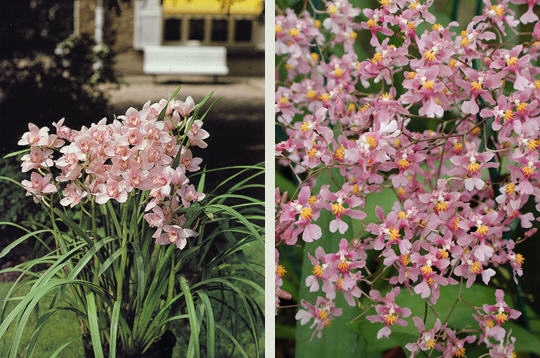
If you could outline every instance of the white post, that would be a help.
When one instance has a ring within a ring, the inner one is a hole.
[[[73,25],[73,31],[74,35],[79,36],[80,32],[80,0],[75,0],[74,2]]]
[[[134,49],[142,49],[148,45],[161,45],[162,39],[162,29],[163,25],[162,14],[162,10],[160,0],[135,0],[134,7]]]
[[[103,44],[103,39],[104,19],[104,15],[103,0],[97,0],[97,3],[95,11],[95,37],[96,45],[98,45],[99,46]]]

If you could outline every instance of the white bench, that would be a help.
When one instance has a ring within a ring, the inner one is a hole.
[[[217,75],[227,75],[229,71],[227,64],[226,48],[218,46],[146,46],[144,50],[143,73],[148,74],[157,75],[177,74],[192,75],[212,75],[217,82]]]

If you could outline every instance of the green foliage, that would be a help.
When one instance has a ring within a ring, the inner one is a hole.
[[[331,326],[325,328],[322,339],[312,338],[313,330],[307,325],[302,325],[298,321],[296,327],[296,357],[309,357],[316,356],[327,357],[333,355],[345,357],[350,357],[366,351],[366,343],[350,326],[350,319],[359,315],[360,311],[357,307],[350,307],[340,294],[336,299],[336,305],[344,310],[342,315],[333,319]],[[377,205],[388,208],[396,198],[392,190],[384,190],[367,196],[365,211],[368,215],[362,223],[350,219],[345,222],[351,227],[351,231],[357,233],[358,238],[365,234],[362,228],[369,223],[376,220],[375,209]],[[337,233],[330,233],[329,224],[334,216],[329,212],[321,212],[318,222],[320,223],[323,233],[321,238],[312,244],[305,244],[303,258],[309,254],[314,256],[315,248],[319,246],[323,247],[326,252],[333,252],[337,249],[341,236]],[[324,171],[318,174],[315,192],[323,185],[330,185],[331,190],[342,187],[344,179],[336,169]],[[309,288],[304,284],[306,277],[312,274],[313,266],[309,260],[304,260],[300,280],[299,296],[310,302],[315,302],[316,294],[309,292]],[[329,344],[329,342],[338,342],[346,340],[347,344]]]
[[[47,307],[50,303],[52,296],[45,296],[41,304],[37,309],[35,314],[31,315],[29,321],[29,326],[32,326],[43,323],[48,334],[35,341],[35,356],[41,357],[52,356],[56,349],[63,346],[62,352],[62,356],[80,357],[84,355],[81,339],[79,332],[79,326],[74,313],[67,310],[59,310],[53,314],[47,322],[38,322],[37,316],[46,315]],[[0,283],[0,302],[2,305],[7,304],[4,311],[9,311],[15,304],[7,302],[3,299],[9,294],[16,297],[25,295],[30,287],[19,284],[16,288],[16,292],[10,292],[14,287],[12,282]],[[10,328],[4,335],[2,340],[0,340],[0,355],[6,358],[8,350],[10,344],[13,340],[14,329]],[[25,330],[22,339],[26,341],[31,341],[32,330]]]
[[[42,340],[51,318],[56,319],[58,313],[67,309],[77,315],[86,334],[90,334],[94,354],[100,356],[122,351],[128,353],[147,349],[169,328],[181,336],[187,332],[188,340],[178,339],[180,350],[185,349],[189,356],[236,356],[253,357],[262,355],[263,289],[263,267],[262,262],[264,207],[261,200],[243,195],[246,190],[262,190],[262,185],[254,184],[264,172],[262,166],[228,168],[234,173],[213,192],[197,211],[204,212],[199,224],[200,236],[182,252],[173,246],[167,247],[155,245],[143,228],[129,226],[138,222],[131,217],[141,215],[141,206],[136,203],[128,209],[108,204],[101,214],[109,216],[111,224],[90,232],[82,228],[88,227],[72,219],[69,214],[56,209],[55,215],[66,228],[28,232],[17,244],[37,236],[53,234],[58,247],[45,255],[0,272],[19,272],[21,276],[6,295],[1,308],[0,341],[12,340],[11,347],[3,347],[2,356],[15,356],[22,350],[31,353],[38,339]],[[11,245],[0,252],[0,258],[9,253],[17,245]],[[16,293],[24,287],[28,290],[23,297]],[[33,331],[30,342],[25,338]],[[44,306],[49,307],[43,312],[38,308]],[[147,240],[136,240],[140,235]],[[33,317],[38,317],[34,327]]]
[[[495,288],[479,284],[475,284],[466,290],[458,286],[445,286],[440,288],[440,298],[434,306],[430,304],[417,295],[402,291],[395,302],[402,307],[408,307],[414,312],[422,315],[427,329],[433,326],[436,318],[448,323],[449,327],[458,330],[474,330],[478,323],[471,320],[472,314],[484,304],[494,304]],[[407,320],[407,326],[393,326],[391,335],[387,338],[377,339],[377,332],[383,325],[379,323],[373,324],[364,319],[359,319],[350,325],[366,342],[367,352],[381,352],[397,346],[403,346],[407,343],[416,341],[417,337],[414,327],[411,316]],[[511,329],[513,335],[516,339],[516,350],[520,352],[540,353],[540,339],[513,322],[507,322],[504,327]],[[361,316],[375,314],[374,308],[370,308],[367,312],[363,312]]]
[[[24,176],[21,172],[19,163],[14,158],[0,158],[0,176],[11,180],[4,180],[0,181],[0,211],[2,214],[0,218],[2,221],[21,222],[24,218],[28,218],[28,214],[33,212],[32,208],[35,207],[31,198],[25,197],[25,193],[20,187],[20,182]]]
[[[20,170],[20,164],[13,158],[0,158],[0,223],[0,249],[4,248],[15,238],[21,234],[21,229],[10,223],[18,223],[23,225],[28,228],[36,229],[48,221],[47,216],[31,198],[25,195],[20,183],[23,179],[23,175]],[[26,255],[33,249],[29,247],[23,249],[22,246],[14,250],[11,256],[7,257],[0,261],[0,267],[13,258],[19,259],[21,256]]]

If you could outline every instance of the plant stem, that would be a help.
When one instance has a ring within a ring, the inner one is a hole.
[[[122,303],[123,297],[123,292],[127,261],[127,244],[129,233],[127,222],[127,216],[129,209],[126,204],[122,204],[121,207],[122,218],[121,219],[121,232],[117,234],[121,237],[121,245],[120,247],[121,251],[120,266],[116,276],[117,277],[116,298],[117,301]],[[108,207],[112,209],[112,206]]]

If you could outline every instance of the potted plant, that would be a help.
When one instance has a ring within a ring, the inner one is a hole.
[[[50,224],[31,231],[19,226],[25,233],[0,253],[1,258],[19,244],[34,240],[41,253],[31,260],[3,270],[21,273],[0,307],[0,338],[13,331],[8,355],[14,358],[23,347],[31,355],[47,321],[62,309],[74,312],[79,319],[86,357],[169,357],[178,340],[182,356],[215,355],[218,348],[218,333],[228,338],[230,347],[245,356],[250,355],[235,335],[237,329],[249,333],[255,354],[260,355],[262,311],[261,269],[247,255],[263,243],[263,204],[261,199],[249,195],[245,190],[261,189],[257,181],[263,171],[261,164],[224,168],[226,178],[210,191],[205,188],[206,179],[219,171],[201,169],[202,159],[194,155],[193,148],[205,148],[208,134],[201,126],[213,103],[210,94],[197,104],[188,96],[184,101],[174,100],[178,90],[170,99],[146,104],[139,110],[131,108],[110,122],[105,119],[78,130],[67,127],[63,119],[54,124],[55,134],[31,124],[18,143],[28,148],[12,155],[22,155],[22,170],[30,176],[19,185],[49,214]],[[29,328],[30,317],[45,297],[49,298],[47,308],[39,310],[37,322],[28,341],[22,341],[23,332]],[[229,317],[223,312],[234,312],[239,318],[236,323],[223,322],[219,317]]]

